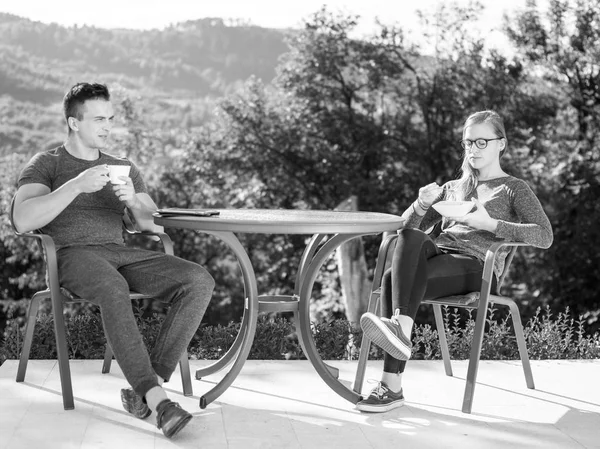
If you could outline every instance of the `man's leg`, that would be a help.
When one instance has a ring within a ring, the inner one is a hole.
[[[161,377],[168,381],[189,343],[197,331],[212,295],[214,287],[214,280],[206,270],[197,264],[159,252],[142,250],[131,248],[123,248],[120,271],[133,291],[150,295],[157,299],[169,304],[168,311],[150,357],[155,371]]]
[[[67,247],[58,252],[58,259],[60,284],[78,296],[99,306],[107,339],[126,379],[140,397],[144,397],[148,391],[158,385],[157,379],[148,352],[138,328],[132,309],[128,283],[117,270],[119,259],[118,253],[103,246]]]
[[[148,408],[157,413],[156,424],[169,439],[176,434],[192,419],[192,415],[180,407],[178,403],[169,400],[164,389],[159,384],[155,370],[151,364],[149,355],[137,326],[133,313],[129,296],[130,286],[117,268],[123,264],[125,247],[118,245],[104,245],[73,249],[69,248],[59,251],[59,265],[62,285],[81,297],[100,305],[105,332],[116,359],[133,390],[122,390],[121,396],[125,409],[139,418],[147,417],[138,413],[146,400]]]

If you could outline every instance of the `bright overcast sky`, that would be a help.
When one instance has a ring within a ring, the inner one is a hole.
[[[368,34],[376,16],[385,24],[396,23],[410,30],[418,32],[418,21],[415,10],[432,11],[442,0],[224,0],[109,0],[93,1],[53,0],[0,0],[0,12],[7,12],[46,23],[55,22],[64,25],[92,25],[103,28],[133,28],[138,29],[161,28],[179,22],[206,17],[214,17],[243,19],[260,26],[277,28],[300,27],[303,19],[315,12],[324,4],[332,11],[340,11],[361,15],[359,33]],[[493,41],[497,41],[503,13],[525,7],[526,0],[481,0],[485,9],[479,28]],[[455,0],[459,4],[466,4],[469,0]],[[547,0],[540,0],[538,4],[543,4]]]

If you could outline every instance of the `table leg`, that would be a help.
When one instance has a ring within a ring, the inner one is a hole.
[[[300,293],[300,289],[304,279],[306,271],[315,254],[317,251],[318,247],[323,241],[327,239],[327,234],[314,234],[307,245],[303,253],[299,265],[295,285],[294,294],[299,297]],[[296,325],[298,339],[301,347],[305,355],[307,353],[306,346],[300,332],[298,332],[299,328],[299,312],[294,312],[294,318]],[[325,365],[332,375],[337,379],[339,376],[339,370],[332,366],[325,364]]]
[[[244,333],[240,331],[229,350],[216,362],[206,367],[198,369],[195,374],[195,379],[200,380],[204,377],[217,373],[229,365],[238,353],[243,340]],[[248,324],[248,318],[247,307],[244,307],[242,320],[240,329],[245,329]],[[248,279],[244,278],[244,298],[247,298],[249,289],[248,284]]]
[[[238,350],[231,354],[238,354],[229,371],[220,382],[200,398],[200,407],[203,409],[223,393],[233,382],[241,370],[249,354],[256,330],[259,303],[258,302],[258,297],[256,277],[249,258],[245,250],[235,235],[231,232],[224,232],[210,231],[209,233],[218,237],[231,248],[238,260],[243,275],[246,295],[244,307],[244,318],[240,332],[242,336]],[[246,324],[244,327],[244,320]]]
[[[295,287],[295,294],[299,296],[301,284],[305,276],[306,269],[309,265],[314,256],[317,251],[318,247],[323,241],[327,239],[327,234],[314,234],[311,238],[305,249],[303,253],[300,261],[296,278]]]
[[[238,353],[243,340],[244,333],[240,331],[248,326],[248,318],[247,307],[244,307],[243,315],[239,333],[238,334],[232,345],[224,355],[216,362],[206,367],[196,370],[195,377],[197,380],[201,380],[202,378],[216,373],[227,367],[233,360]],[[245,294],[244,298],[248,298],[247,294]]]
[[[339,382],[319,356],[312,334],[310,326],[310,321],[309,306],[312,289],[318,272],[321,266],[334,250],[342,244],[364,234],[337,234],[324,244],[310,262],[307,268],[303,270],[303,275],[301,281],[299,298],[299,328],[301,337],[303,341],[303,349],[320,377],[326,382],[328,386],[345,399],[355,404],[363,398],[360,395]]]

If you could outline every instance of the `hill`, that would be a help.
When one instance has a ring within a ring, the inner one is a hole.
[[[234,89],[251,76],[257,77],[268,83],[273,79],[279,56],[287,51],[283,31],[248,25],[229,26],[220,18],[203,19],[179,23],[162,30],[103,29],[86,26],[63,27],[57,24],[46,24],[0,12],[0,109],[3,113],[0,123],[0,155],[19,150],[32,135],[62,132],[62,128],[56,128],[57,121],[62,126],[59,103],[65,91],[70,85],[83,80],[100,81],[117,87],[131,97],[144,99],[144,103],[155,105],[146,114],[164,125],[166,117],[186,120],[191,126],[203,121],[213,101]]]
[[[222,19],[203,19],[176,24],[163,30],[100,29],[93,27],[65,27],[55,24],[45,24],[7,14],[0,13],[0,89],[18,100],[53,101],[56,90],[63,92],[65,78],[90,74],[95,74],[121,80],[127,85],[141,85],[165,91],[187,91],[199,96],[221,94],[232,84],[254,75],[267,82],[273,78],[279,56],[287,50],[283,31],[251,26],[227,26]]]

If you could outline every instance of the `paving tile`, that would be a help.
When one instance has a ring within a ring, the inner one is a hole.
[[[359,425],[337,420],[330,420],[312,416],[302,415],[293,415],[289,414],[292,424],[294,432],[302,448],[334,447],[355,448],[368,448],[372,447],[368,440],[361,430]]]
[[[519,361],[481,361],[472,414],[464,414],[461,410],[468,361],[453,361],[454,376],[445,376],[442,361],[410,361],[403,379],[406,401],[405,406],[383,414],[359,413],[351,403],[341,398],[328,387],[307,361],[248,361],[232,386],[204,410],[199,408],[199,397],[212,388],[224,376],[225,371],[194,382],[194,397],[183,397],[178,371],[166,386],[169,395],[195,416],[174,440],[167,440],[156,427],[153,415],[145,420],[136,419],[121,408],[119,390],[127,384],[116,362],[108,375],[100,373],[102,361],[71,361],[75,410],[63,410],[57,361],[31,360],[25,383],[16,384],[17,361],[9,360],[0,367],[0,449],[45,448],[135,448],[139,447],[170,448],[318,448],[327,447],[362,448],[420,447],[499,448],[600,448],[600,390],[596,387],[600,372],[600,361],[531,361],[537,389],[527,390]],[[343,384],[352,385],[357,362],[337,361],[330,364],[339,368]],[[365,379],[379,379],[383,362],[373,361],[368,363]],[[212,362],[191,361],[192,377],[195,370]],[[361,391],[366,395],[374,385],[365,382]]]
[[[84,414],[68,413],[63,411],[62,413],[57,413],[50,415],[52,418],[48,420],[46,415],[41,414],[35,415],[27,414],[14,431],[12,436],[6,448],[77,448],[82,447],[83,437],[89,421],[89,417]]]
[[[569,412],[562,416],[555,425],[556,427],[586,448],[600,448],[600,414],[575,409],[571,409]]]
[[[133,424],[121,421],[119,415],[111,419],[96,417],[90,420],[83,436],[83,441],[82,448],[88,447],[101,448],[122,448],[153,447],[155,438],[154,425],[150,422],[145,422],[141,420],[137,423]]]

